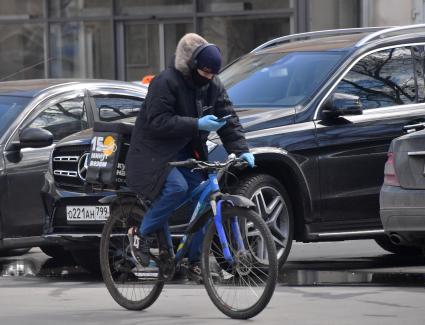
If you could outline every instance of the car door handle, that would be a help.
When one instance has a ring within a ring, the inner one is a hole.
[[[415,156],[413,157],[420,156],[425,156],[425,151],[417,151],[413,152],[408,152],[408,156]]]
[[[425,122],[420,122],[422,123],[410,124],[406,125],[402,128],[404,132],[409,133],[407,132],[417,131],[425,129]]]

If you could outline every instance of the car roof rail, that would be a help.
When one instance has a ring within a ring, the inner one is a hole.
[[[366,36],[357,42],[355,46],[358,47],[365,45],[365,44],[370,42],[379,38],[380,39],[387,37],[393,36],[395,36],[390,34],[404,31],[409,30],[416,31],[421,30],[425,32],[425,24],[416,24],[414,25],[399,26],[389,27],[384,28],[386,29],[379,30],[373,33]]]
[[[276,38],[262,44],[251,51],[253,53],[263,49],[269,47],[287,42],[307,38],[311,39],[313,38],[317,38],[340,35],[349,34],[363,33],[380,31],[388,27],[364,27],[362,28],[355,28],[339,29],[316,31],[308,32],[288,35]]]

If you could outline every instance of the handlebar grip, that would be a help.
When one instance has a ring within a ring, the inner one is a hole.
[[[169,165],[175,167],[190,167],[195,165],[196,164],[196,160],[194,159],[189,159],[185,161],[169,162]]]

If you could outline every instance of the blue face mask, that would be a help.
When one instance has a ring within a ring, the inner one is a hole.
[[[192,72],[192,79],[196,87],[202,87],[206,85],[212,80],[205,77],[204,77],[198,73],[197,69],[193,69]]]

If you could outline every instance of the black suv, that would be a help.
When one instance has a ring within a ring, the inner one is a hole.
[[[226,67],[220,75],[244,127],[248,141],[256,158],[257,168],[241,172],[229,186],[229,191],[247,196],[254,201],[260,214],[269,224],[276,242],[281,264],[287,257],[293,240],[304,242],[372,238],[388,251],[397,251],[384,235],[379,215],[379,192],[383,179],[383,170],[390,141],[401,135],[404,126],[425,120],[425,91],[424,84],[425,26],[405,26],[388,28],[366,28],[313,32],[282,37],[265,43]],[[70,247],[91,248],[93,253],[105,218],[98,201],[107,191],[86,192],[83,179],[63,177],[60,172],[65,166],[72,171],[79,171],[77,163],[63,163],[64,156],[83,157],[89,152],[90,133],[76,134],[68,141],[64,141],[57,146],[53,154],[53,174],[47,174],[45,191],[50,219],[46,236]],[[215,134],[211,134],[209,144],[210,160],[224,160],[227,154]],[[188,220],[183,208],[172,219],[174,236],[178,237]]]

